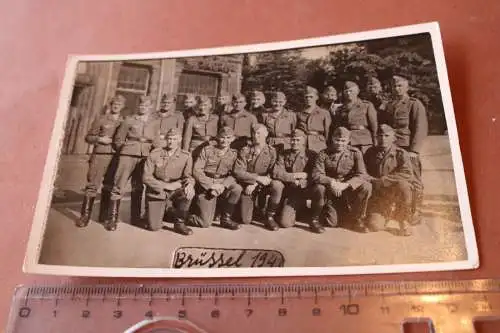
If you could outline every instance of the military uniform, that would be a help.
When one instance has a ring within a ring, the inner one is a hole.
[[[385,116],[386,123],[394,129],[396,134],[396,145],[410,152],[419,153],[424,141],[428,134],[428,122],[425,108],[423,104],[416,98],[405,96],[401,100],[389,102]],[[411,159],[413,174],[412,186],[414,190],[413,211],[415,212],[421,204],[423,199],[422,167],[419,155]]]
[[[343,104],[337,111],[337,115],[333,122],[336,127],[345,127],[351,131],[351,145],[359,149],[364,153],[368,148],[374,144],[377,127],[377,114],[372,103],[361,99],[355,101],[347,104]]]
[[[365,155],[365,162],[368,174],[375,178],[372,180],[373,192],[370,201],[368,211],[370,215],[377,214],[387,218],[391,218],[391,208],[393,203],[397,204],[394,216],[400,223],[409,221],[411,208],[412,191],[410,182],[412,175],[411,162],[408,154],[405,150],[394,145],[386,149],[377,146],[369,148]],[[372,229],[378,230],[381,226],[369,222]]]
[[[220,127],[230,127],[234,132],[236,138],[232,145],[232,148],[237,149],[246,146],[251,138],[252,126],[258,122],[256,117],[248,111],[242,110],[243,111],[229,113],[224,115],[220,118]]]
[[[182,113],[178,111],[171,111],[167,112],[157,111],[153,116],[159,124],[158,123],[159,131],[159,137],[154,140],[153,145],[154,148],[165,147],[165,136],[168,131],[173,128],[178,129],[181,133],[183,130],[185,121],[184,117]]]
[[[259,122],[265,125],[268,130],[269,134],[268,139],[268,143],[279,151],[290,148],[290,138],[292,133],[296,126],[297,122],[297,118],[295,113],[284,108],[281,112],[273,112],[269,111],[261,114]]]
[[[270,111],[265,107],[262,105],[256,108],[251,107],[249,108],[249,112],[252,114],[260,121],[262,115]]]
[[[240,151],[234,167],[234,174],[237,180],[242,184],[243,188],[247,186],[257,184],[257,176],[270,176],[277,158],[276,150],[272,146],[264,145],[259,153],[256,151],[254,146],[243,147]],[[267,212],[269,216],[274,217],[280,203],[284,185],[280,181],[274,180],[267,186],[258,185],[256,190],[251,195],[241,194],[241,218],[243,223],[248,224],[252,222],[255,199],[270,194]],[[259,200],[261,203],[263,200]]]
[[[348,146],[346,149],[336,152],[332,150],[326,150],[321,152],[315,162],[312,173],[312,179],[315,184],[314,191],[315,195],[320,201],[319,205],[324,207],[326,224],[333,227],[339,225],[339,214],[341,222],[349,213],[354,221],[357,223],[356,227],[360,226],[361,222],[366,216],[368,202],[372,189],[371,185],[366,179],[366,171],[362,153],[359,149]],[[330,189],[330,184],[332,180],[349,184],[349,188],[343,191],[341,197],[336,197]]]
[[[112,220],[117,221],[115,214],[118,214],[118,210],[119,202],[125,193],[125,189],[130,178],[132,187],[131,200],[131,215],[132,221],[140,220],[141,216],[142,198],[144,188],[142,180],[143,169],[145,161],[151,151],[153,141],[158,139],[160,131],[159,128],[159,123],[156,118],[150,115],[140,115],[136,114],[128,117],[123,121],[118,129],[114,139],[114,143],[120,153],[119,160],[111,196],[112,203],[115,202],[112,208]]]
[[[223,226],[228,226],[232,229],[235,228],[233,223],[223,223],[228,221],[232,215],[234,210],[234,206],[238,203],[243,188],[238,184],[232,175],[233,171],[233,167],[237,157],[237,151],[230,148],[223,150],[214,143],[203,148],[199,156],[195,161],[193,169],[193,176],[197,183],[197,193],[194,207],[195,213],[192,215],[190,220],[194,225],[202,227],[209,227],[214,219],[217,202],[222,206],[222,213],[223,217],[221,221]],[[214,184],[223,184],[225,188],[224,192],[218,196],[213,196],[210,190],[210,186]]]
[[[321,105],[322,108],[329,111],[332,120],[336,117],[338,109],[343,105],[341,103],[329,102]]]
[[[94,145],[94,149],[89,161],[89,167],[87,175],[87,184],[85,190],[85,199],[82,205],[81,220],[77,222],[77,226],[83,227],[87,225],[95,198],[102,184],[101,198],[99,219],[102,223],[106,218],[107,208],[110,198],[110,192],[113,185],[113,178],[115,174],[117,165],[117,155],[112,143],[106,144],[99,142],[99,138],[106,137],[112,139],[118,127],[124,119],[118,114],[105,114],[97,117],[93,123],[86,137],[86,142]]]
[[[310,177],[315,160],[317,156],[315,152],[308,150],[300,150],[296,151],[289,149],[283,152],[279,155],[273,171],[273,178],[278,180],[284,183],[285,187],[283,194],[283,203],[282,212],[278,223],[283,227],[290,227],[294,225],[296,220],[297,211],[302,211],[306,209],[306,199],[312,199],[312,211],[317,213],[318,218],[322,207],[318,207],[319,198],[315,198],[312,188],[311,179],[307,179],[295,180],[293,173],[306,172]],[[313,230],[319,229],[319,226],[312,226]],[[311,219],[311,222],[317,220]]]
[[[219,118],[216,114],[200,115],[193,116],[188,119],[184,133],[183,144],[183,149],[192,152],[198,147],[203,144],[205,144],[212,140],[216,139],[218,128]]]
[[[322,150],[327,148],[327,141],[329,137],[330,129],[332,120],[328,111],[316,106],[309,112],[304,111],[297,113],[297,128],[303,131],[307,136],[307,140],[306,145],[307,149],[311,150],[318,153]]]
[[[146,186],[146,207],[148,218],[149,227],[155,231],[161,228],[164,215],[167,205],[167,201],[172,203],[175,210],[176,219],[175,221],[176,225],[182,224],[183,226],[186,219],[191,201],[187,199],[184,190],[186,186],[194,183],[192,176],[192,168],[193,164],[191,156],[188,152],[184,151],[179,148],[171,151],[161,148],[152,151],[145,164],[143,178],[144,183]],[[173,191],[166,190],[165,185],[169,183],[178,182],[182,182],[182,187]]]

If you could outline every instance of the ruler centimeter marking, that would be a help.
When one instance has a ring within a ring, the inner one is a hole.
[[[432,321],[435,333],[473,333],[473,321],[479,319],[490,321],[500,316],[500,280],[472,280],[466,281],[391,282],[303,284],[299,283],[285,284],[255,284],[143,285],[72,285],[20,287],[14,296],[9,324],[9,333],[25,333],[31,327],[37,328],[36,332],[46,332],[71,329],[72,333],[100,331],[101,327],[91,326],[91,324],[109,326],[108,331],[118,328],[117,332],[123,331],[142,320],[152,322],[162,317],[192,322],[201,327],[206,327],[207,332],[216,327],[216,332],[256,330],[267,332],[266,327],[292,332],[326,326],[339,328],[344,332],[370,332],[377,327],[384,328],[383,332],[401,332],[404,322]],[[99,321],[85,320],[91,318],[99,318]],[[225,320],[227,325],[216,324]]]

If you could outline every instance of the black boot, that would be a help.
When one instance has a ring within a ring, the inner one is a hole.
[[[120,200],[111,200],[110,203],[109,215],[104,224],[105,229],[109,231],[115,231],[117,228],[119,213],[120,204]]]
[[[142,202],[142,198],[143,192],[141,191],[132,191],[131,194],[131,222],[132,224],[137,226],[142,225],[143,221]]]
[[[275,220],[276,211],[278,207],[279,206],[274,204],[269,202],[266,217],[265,224],[268,229],[272,231],[277,231],[279,228],[279,226]]]
[[[110,191],[106,190],[102,190],[101,194],[99,214],[99,222],[104,223],[109,215],[109,211],[108,213],[110,203],[110,199],[111,195]]]
[[[183,220],[177,220],[174,224],[174,231],[182,235],[187,236],[188,236],[194,233],[193,232],[192,229],[186,226]]]
[[[221,221],[220,225],[224,228],[232,230],[238,230],[240,227],[240,225],[232,220],[231,217],[233,213],[235,204],[225,204],[221,216]]]
[[[313,218],[310,222],[310,227],[312,232],[320,234],[325,232],[325,228],[319,223],[319,219],[317,218]]]
[[[411,236],[412,234],[411,230],[409,228],[409,223],[408,225],[407,221],[402,221],[398,224],[400,224],[400,233],[398,233],[402,236]]]
[[[81,215],[78,221],[74,224],[78,227],[82,228],[87,226],[89,222],[91,215],[94,203],[95,197],[93,197],[85,196],[82,204],[81,211]]]
[[[369,230],[366,224],[365,219],[366,218],[358,218],[355,223],[354,225],[354,229],[359,232],[362,233],[368,233],[369,231]]]

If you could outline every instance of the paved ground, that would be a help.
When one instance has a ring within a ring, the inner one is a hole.
[[[320,236],[309,232],[306,225],[300,224],[293,228],[272,232],[265,230],[258,224],[243,226],[239,231],[231,231],[220,228],[216,225],[208,229],[196,229],[192,237],[183,237],[169,230],[170,226],[160,232],[151,232],[128,224],[128,201],[122,202],[122,217],[124,221],[114,233],[106,232],[100,224],[93,222],[86,229],[76,229],[73,221],[78,218],[86,167],[82,167],[82,159],[71,158],[64,162],[58,180],[58,189],[49,216],[41,257],[41,263],[82,266],[133,267],[170,267],[173,251],[180,246],[197,246],[227,248],[250,248],[278,250],[285,255],[285,266],[328,266],[423,263],[462,260],[467,259],[460,219],[451,159],[446,137],[430,137],[426,144],[423,154],[425,194],[424,209],[424,223],[412,229],[413,237],[399,237],[390,232],[398,227],[393,223],[389,224],[389,231],[361,234],[341,228],[330,229]]]

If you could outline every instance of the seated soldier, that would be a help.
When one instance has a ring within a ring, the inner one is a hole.
[[[328,149],[321,152],[315,162],[312,173],[313,182],[316,183],[314,190],[315,196],[320,199],[319,205],[324,207],[325,221],[326,225],[333,227],[339,226],[339,220],[345,225],[345,218],[349,217],[354,223],[353,227],[361,232],[368,232],[364,222],[366,215],[368,200],[371,194],[372,188],[371,184],[366,180],[367,176],[362,154],[359,149],[349,146],[350,131],[343,127],[339,127],[333,132],[331,145]]]
[[[281,215],[279,221],[280,226],[285,228],[293,226],[295,223],[297,211],[306,210],[306,199],[312,199],[312,206],[313,216],[319,217],[322,207],[318,206],[320,199],[312,197],[310,175],[316,154],[312,151],[305,149],[306,136],[303,131],[297,129],[292,132],[291,143],[291,148],[279,154],[278,158],[273,171],[273,178],[279,180],[285,184],[283,206]],[[312,218],[310,221],[310,227],[313,232],[318,233],[322,233],[326,230],[320,225],[318,218]]]
[[[190,154],[180,149],[181,136],[180,132],[175,128],[166,133],[166,147],[153,150],[146,161],[144,168],[143,180],[146,186],[146,207],[148,223],[151,230],[156,231],[161,228],[163,219],[167,205],[167,201],[173,205],[175,217],[174,231],[184,235],[191,235],[193,231],[184,224],[187,217],[192,198],[194,197],[194,180],[192,177],[192,159]]]
[[[230,145],[234,139],[234,134],[231,128],[227,127],[222,127],[217,136],[217,143],[206,146],[202,149],[200,155],[196,158],[193,169],[193,176],[196,181],[196,194],[194,209],[194,214],[190,215],[189,223],[196,226],[203,227],[209,227],[214,219],[218,199],[221,206],[222,214],[220,222],[222,227],[233,230],[239,229],[239,225],[231,220],[235,206],[238,202],[243,188],[238,184],[232,174],[233,167],[237,156],[236,150],[230,148]]]
[[[377,133],[377,146],[369,148],[365,155],[367,171],[371,178],[373,192],[368,207],[368,213],[367,225],[371,230],[376,231],[383,229],[387,221],[391,216],[393,204],[395,204],[394,218],[399,222],[402,235],[407,236],[411,235],[408,224],[410,218],[412,198],[412,190],[410,182],[412,177],[411,161],[408,153],[402,148],[397,147],[394,143],[395,141],[395,132],[393,128],[387,125],[383,124],[379,126]]]
[[[279,227],[275,220],[275,215],[281,201],[281,197],[284,186],[279,180],[272,180],[270,176],[276,160],[276,149],[267,144],[266,140],[268,133],[265,125],[259,123],[252,126],[252,144],[241,149],[234,167],[234,175],[244,188],[241,198],[241,218],[243,223],[247,224],[252,223],[255,200],[270,193],[270,198],[267,207],[265,224],[268,229],[275,232]],[[262,200],[257,201],[262,202]]]

